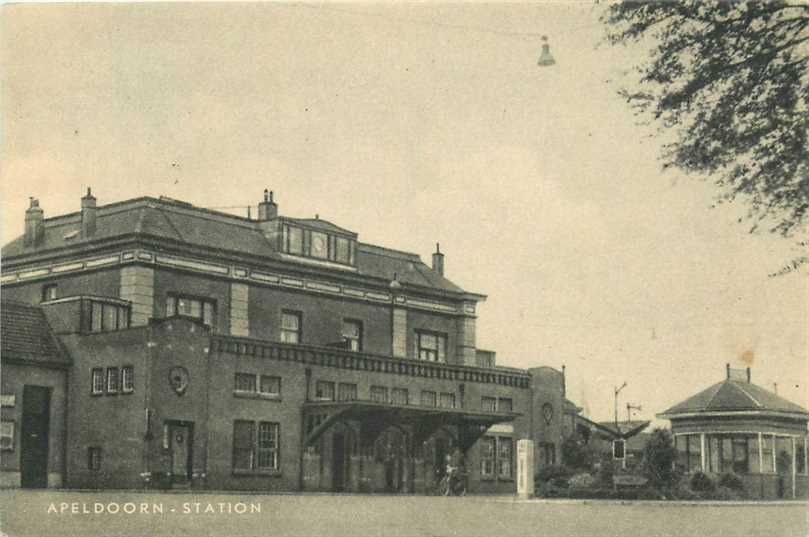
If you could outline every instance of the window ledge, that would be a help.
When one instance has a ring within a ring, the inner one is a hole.
[[[245,477],[281,477],[282,475],[281,470],[239,470],[235,469],[231,472],[234,476]]]
[[[241,391],[235,389],[233,393],[234,397],[250,399],[259,399],[264,400],[281,401],[282,399],[281,394],[268,394],[257,392]]]

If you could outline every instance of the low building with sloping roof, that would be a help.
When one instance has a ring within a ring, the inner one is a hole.
[[[66,411],[68,370],[72,362],[54,335],[41,307],[3,299],[0,308],[0,355],[2,362],[2,424],[0,428],[0,487],[59,487],[63,482],[65,469],[64,450],[66,439]]]
[[[734,473],[740,476],[748,493],[755,498],[809,497],[809,479],[807,459],[807,424],[809,413],[806,409],[752,383],[750,369],[733,369],[727,365],[726,379],[673,406],[657,416],[670,420],[678,455],[677,464],[680,470],[686,473],[702,472],[710,474]]]

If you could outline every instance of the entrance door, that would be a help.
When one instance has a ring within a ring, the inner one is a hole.
[[[185,422],[174,422],[169,425],[172,479],[173,483],[185,483],[190,479],[192,470],[192,451],[193,431],[192,424]]]
[[[345,484],[346,478],[345,472],[346,464],[345,435],[341,432],[336,432],[333,434],[332,465],[332,477],[333,481],[332,486],[333,491],[338,492],[345,491],[346,488]]]
[[[433,466],[435,474],[436,482],[438,482],[446,475],[447,458],[450,453],[449,448],[449,440],[442,434],[440,434],[435,437],[435,446]]]
[[[47,482],[50,400],[50,388],[37,386],[24,386],[21,432],[21,487],[26,488],[47,488]]]

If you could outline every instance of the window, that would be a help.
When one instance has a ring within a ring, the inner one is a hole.
[[[748,444],[745,437],[734,437],[732,441],[733,462],[732,467],[734,473],[741,474],[745,474],[749,473],[749,461]]]
[[[495,468],[495,437],[484,436],[481,440],[480,456],[481,460],[481,477],[493,477]]]
[[[392,403],[399,405],[408,405],[409,403],[408,390],[404,388],[393,388],[391,392]]]
[[[481,399],[481,406],[482,410],[494,412],[497,408],[497,400],[495,397],[491,397],[483,396]]]
[[[312,231],[310,241],[310,256],[321,259],[329,259],[329,237],[326,233]]]
[[[446,335],[427,332],[416,332],[416,357],[422,360],[437,362],[446,362]]]
[[[242,373],[235,373],[235,390],[240,392],[256,393],[256,375],[252,374]]]
[[[117,367],[107,368],[106,383],[106,394],[114,394],[118,393],[119,387],[119,373]]]
[[[283,230],[284,230],[285,251],[292,254],[301,255],[303,254],[303,231],[301,228],[293,226],[284,226]]]
[[[347,319],[343,321],[342,332],[342,336],[347,348],[356,352],[362,351],[362,342],[363,326],[361,321]]]
[[[772,437],[769,435],[762,435],[762,473],[772,473],[775,471],[773,465],[773,446]]]
[[[254,431],[254,423],[251,421],[245,421],[239,420],[234,422],[233,447],[233,466],[234,470],[238,470],[249,471],[253,469],[254,451],[255,438]]]
[[[513,439],[506,437],[497,437],[497,459],[498,477],[509,479],[513,477]]]
[[[706,436],[706,444],[707,448],[706,457],[709,471],[716,473],[750,473],[751,469],[750,462],[750,446],[752,442],[757,465],[758,454],[757,439],[746,436],[716,435]],[[699,462],[699,437],[694,435],[687,447],[691,461],[689,465],[690,471],[700,470],[701,466]],[[764,454],[761,472],[772,472],[772,446],[765,435],[762,450]],[[683,448],[678,447],[678,457]]]
[[[501,412],[513,412],[513,402],[511,398],[506,398],[502,397],[498,399],[498,406],[497,410]]]
[[[291,343],[296,344],[301,342],[301,321],[302,315],[300,312],[282,311],[281,328],[281,342],[286,343]]]
[[[260,380],[259,392],[263,395],[277,396],[281,396],[281,379],[277,376],[273,376],[261,375]]]
[[[257,422],[238,420],[234,422],[233,449],[233,470],[238,471],[272,471],[279,469],[279,424],[270,422]]]
[[[215,301],[177,294],[173,294],[166,297],[166,317],[180,316],[198,320],[212,329],[215,327]]]
[[[100,395],[104,393],[104,388],[105,384],[104,379],[104,372],[102,368],[93,368],[91,374],[91,393],[94,395]]]
[[[124,366],[121,370],[121,391],[124,393],[130,393],[134,392],[134,366]]]
[[[352,383],[340,383],[338,387],[338,397],[340,401],[352,401],[357,399],[357,385]]]
[[[440,393],[439,398],[439,407],[446,408],[455,408],[455,393]]]
[[[796,450],[796,472],[800,474],[806,474],[806,451],[803,445],[797,445]],[[800,439],[797,440],[800,442]]]
[[[370,398],[372,402],[387,403],[388,401],[388,388],[383,386],[371,386],[370,391]]]
[[[88,447],[88,470],[100,470],[101,466],[101,447]]]
[[[0,450],[5,451],[13,451],[15,447],[15,422],[11,420],[2,420],[0,423]]]
[[[311,257],[317,259],[332,261],[337,263],[353,265],[355,254],[355,242],[349,238],[317,230],[306,229],[294,225],[284,224],[281,229],[281,250],[288,254]]]
[[[334,382],[326,381],[318,381],[316,384],[316,398],[320,400],[326,400],[333,401],[335,398],[335,386]]]
[[[56,300],[58,298],[57,291],[57,284],[46,284],[42,286],[41,302],[47,302],[52,300]]]
[[[258,427],[258,445],[257,470],[263,471],[270,470],[278,470],[278,464],[279,424],[267,422],[259,422]]]
[[[421,406],[429,406],[433,407],[437,406],[437,396],[436,392],[432,391],[427,391],[425,390],[421,392]]]
[[[113,331],[128,328],[130,314],[128,306],[110,303],[104,303],[97,301],[90,301],[90,316],[91,320],[90,325],[90,331],[94,332]]]
[[[351,263],[350,256],[350,242],[348,239],[341,237],[336,237],[336,251],[335,260],[340,263],[347,264]]]

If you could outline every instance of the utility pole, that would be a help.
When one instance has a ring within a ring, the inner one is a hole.
[[[619,387],[614,387],[614,416],[616,431],[619,432],[618,427],[618,394],[623,388],[627,386],[627,382],[623,382],[623,384]]]

